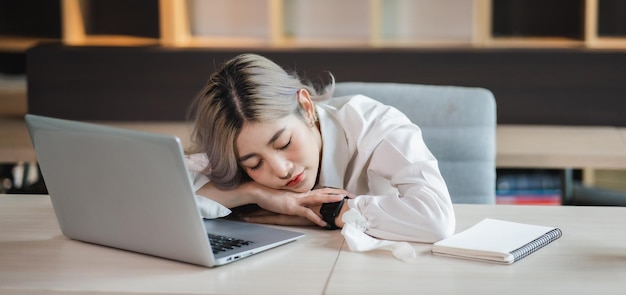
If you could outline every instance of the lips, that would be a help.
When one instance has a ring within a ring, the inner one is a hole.
[[[304,171],[296,176],[286,184],[286,186],[291,187],[297,186],[303,179],[304,177]]]

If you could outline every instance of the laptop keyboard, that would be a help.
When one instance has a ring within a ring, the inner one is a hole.
[[[245,240],[219,235],[212,234],[208,234],[208,237],[210,240],[213,253],[216,254],[225,251],[230,250],[251,244],[253,242]]]

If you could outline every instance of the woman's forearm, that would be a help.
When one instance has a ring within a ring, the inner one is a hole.
[[[210,182],[208,182],[195,192],[196,194],[210,199],[228,208],[233,208],[244,205],[251,204],[256,204],[258,197],[255,192],[255,190],[251,189],[248,185],[244,184],[232,190],[221,190],[217,188]]]

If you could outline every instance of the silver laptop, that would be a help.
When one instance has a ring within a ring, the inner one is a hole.
[[[304,234],[272,227],[222,219],[203,219],[197,206],[190,177],[187,170],[180,141],[177,137],[115,128],[93,124],[52,118],[28,114],[25,118],[46,186],[62,232],[69,238],[82,241],[210,267],[229,263],[251,255],[302,238]]]

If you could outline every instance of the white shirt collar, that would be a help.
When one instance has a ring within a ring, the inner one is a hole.
[[[332,115],[331,112],[326,111],[327,106],[321,107],[318,104],[317,109],[319,117],[320,127],[322,138],[322,159],[320,167],[320,174],[319,185],[341,188],[345,187],[344,178],[349,159],[345,131]]]

